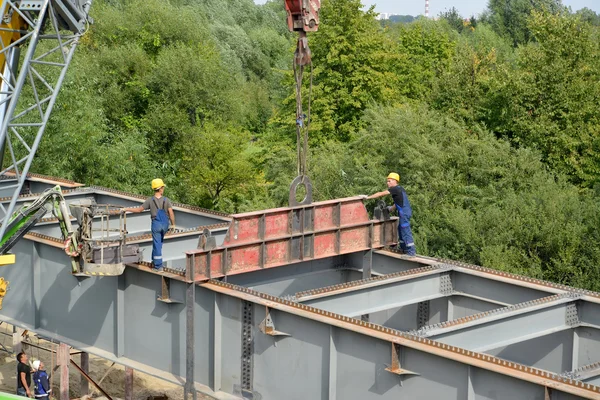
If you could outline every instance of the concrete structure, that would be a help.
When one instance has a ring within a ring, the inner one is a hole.
[[[186,393],[195,397],[196,389],[219,398],[286,399],[541,399],[600,399],[600,318],[600,294],[456,262],[423,257],[409,259],[386,248],[395,238],[394,220],[369,220],[359,197],[230,216],[183,205],[176,205],[178,231],[166,237],[164,253],[170,269],[160,275],[149,270],[148,264],[129,265],[121,277],[72,277],[55,222],[47,219],[14,248],[18,263],[1,271],[11,285],[0,312],[1,320],[71,347],[112,360],[129,368],[150,374],[183,386]],[[132,205],[142,202],[140,197],[103,188],[79,186],[73,182],[61,181],[68,201],[92,196],[100,203]],[[128,217],[129,241],[139,243],[147,260],[150,256],[149,217],[144,214]],[[55,183],[52,177],[31,176],[29,186],[33,192]]]

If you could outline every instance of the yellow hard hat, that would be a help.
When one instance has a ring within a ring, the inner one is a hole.
[[[398,173],[392,172],[387,177],[387,179],[393,179],[397,181],[395,182],[399,182],[400,181],[400,177]]]
[[[153,190],[156,190],[162,187],[166,186],[163,181],[162,179],[158,178],[154,179],[153,179],[151,183],[151,186]]]

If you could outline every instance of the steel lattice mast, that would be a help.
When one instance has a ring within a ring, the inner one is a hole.
[[[5,65],[0,76],[0,176],[14,173],[15,183],[9,187],[14,190],[10,204],[6,207],[0,204],[1,217],[0,238],[4,235],[7,228],[7,222],[14,210],[17,199],[21,192],[34,157],[43,135],[66,73],[80,37],[85,31],[89,20],[87,16],[92,0],[3,0],[1,14],[3,18],[0,31],[5,39],[8,33],[13,38],[9,43],[5,40],[0,41],[0,58],[4,58]],[[3,159],[6,153],[7,162]]]

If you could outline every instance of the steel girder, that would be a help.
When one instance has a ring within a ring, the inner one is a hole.
[[[23,240],[15,247],[20,265],[6,269],[10,281],[20,289],[7,297],[1,319],[86,351],[179,384],[187,380],[186,391],[193,394],[194,388],[225,398],[231,393],[238,399],[242,394],[266,400],[284,398],[293,400],[306,398],[359,399],[434,398],[439,399],[511,398],[551,399],[600,398],[600,388],[551,372],[411,334],[226,283],[212,280],[201,284],[193,275],[195,269],[187,269],[185,274],[153,273],[144,266],[129,266],[120,278],[89,278],[78,283],[68,272],[61,249],[45,241]],[[410,291],[406,283],[428,281],[430,286],[421,286],[422,294],[437,292],[442,296],[467,296],[481,302],[490,296],[489,306],[511,304],[502,292],[514,290],[516,299],[537,302],[543,297],[571,292],[580,297],[576,315],[579,348],[573,370],[587,363],[585,342],[594,344],[598,312],[593,306],[600,298],[598,294],[472,266],[418,257],[412,265],[434,264],[415,271],[408,270],[391,276],[355,281],[337,285],[338,296],[376,294],[376,289],[398,285]],[[300,284],[296,288],[307,287],[297,295],[307,301],[324,301],[332,288],[305,291],[317,282],[304,274],[322,272],[346,263],[349,258],[361,263],[368,248],[357,253],[295,263]],[[288,283],[271,268],[253,271],[261,277],[244,280],[254,287],[268,288],[269,280],[279,283],[278,292]],[[373,256],[372,264],[393,268],[385,259],[387,251],[377,251]],[[408,262],[394,254],[390,263],[402,262],[401,270]],[[487,279],[486,294],[477,292]]]
[[[228,234],[222,246],[206,246],[202,249],[187,251],[188,269],[193,268],[198,281],[266,269],[303,261],[312,260],[379,248],[395,243],[397,235],[397,218],[389,220],[370,220],[360,197],[353,197],[304,205],[233,215]]]

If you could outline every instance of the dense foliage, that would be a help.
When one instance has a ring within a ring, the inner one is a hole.
[[[323,0],[320,31],[308,36],[314,61],[309,169],[317,200],[382,191],[388,171],[398,171],[414,206],[414,231],[419,253],[456,259],[593,289],[599,289],[600,247],[600,18],[588,8],[574,13],[557,0],[489,0],[488,9],[480,18],[463,18],[455,8],[435,20],[404,18],[378,23],[373,9],[364,9],[359,0]],[[258,6],[251,0],[96,0],[92,9],[95,22],[79,47],[33,167],[34,171],[146,194],[152,177],[165,178],[170,198],[229,213],[285,205],[295,170],[294,92],[291,65],[296,36],[288,32],[282,2],[274,0]]]

